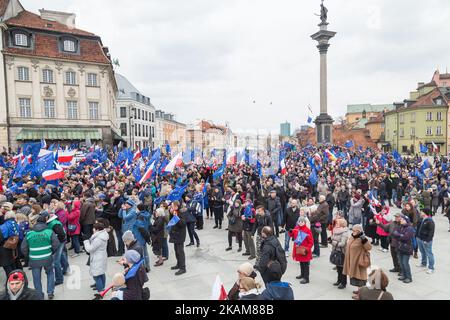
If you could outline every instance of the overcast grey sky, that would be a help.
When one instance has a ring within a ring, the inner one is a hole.
[[[278,129],[280,123],[287,120],[295,127],[305,124],[308,114],[306,106],[310,104],[316,116],[319,112],[319,53],[311,37],[318,29],[320,0],[148,0],[21,0],[26,9],[37,13],[39,8],[73,12],[77,14],[77,27],[100,35],[105,45],[109,47],[113,58],[119,58],[121,67],[116,70],[127,77],[138,89],[151,98],[155,106],[176,114],[179,121],[190,122],[198,118],[211,119],[218,123],[230,122],[232,129]],[[438,66],[443,73],[450,64],[450,0],[324,0],[328,10],[329,29],[337,32],[328,53],[329,93],[329,113],[335,117],[345,114],[346,104],[365,103],[390,103],[406,98],[420,81],[429,81]]]

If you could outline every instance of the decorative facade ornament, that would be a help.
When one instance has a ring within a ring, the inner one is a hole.
[[[39,60],[35,59],[31,59],[32,66],[35,72],[37,72],[37,69],[39,65]]]
[[[86,65],[82,64],[78,64],[80,74],[82,75],[85,71],[85,69]]]
[[[55,62],[56,67],[54,67],[58,70],[58,74],[60,74],[62,69],[63,69],[63,63],[58,61]]]
[[[105,75],[105,74],[108,70],[108,66],[101,66],[99,67],[100,69],[100,74],[101,72],[103,79]]]
[[[6,56],[5,59],[5,63],[8,65],[9,69],[10,71],[11,69],[14,64],[14,62],[15,58],[12,56]]]
[[[44,96],[48,98],[53,96],[54,94],[53,90],[48,86],[46,86],[43,88],[44,92]]]
[[[71,88],[68,90],[68,93],[69,97],[73,98],[76,94],[76,93],[75,89]]]

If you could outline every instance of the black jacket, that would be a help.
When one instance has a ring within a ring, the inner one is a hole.
[[[148,276],[147,276],[144,264],[142,264],[137,272],[135,276],[127,280],[126,281],[126,288],[124,291],[123,296],[123,300],[143,300],[142,295],[143,297],[143,288],[144,284],[148,281]]]
[[[261,232],[264,227],[267,226],[273,227],[273,221],[270,214],[266,211],[264,216],[259,216],[261,215],[256,214],[256,221],[253,227],[254,229],[253,233],[257,232],[259,236],[260,234],[261,236]]]
[[[19,296],[16,300],[44,300],[44,296],[39,292],[37,290],[29,288],[28,285],[28,280],[26,274],[21,270],[16,270],[12,272],[19,272],[23,274],[25,281],[23,289]],[[5,291],[0,292],[0,300],[10,300],[10,296],[9,296],[7,288],[7,284],[5,284]]]
[[[278,240],[275,236],[270,236],[262,241],[261,246],[260,259],[259,263],[256,267],[258,271],[260,271],[262,277],[265,278],[265,274],[268,270],[268,262],[277,260],[276,249],[278,246],[282,246]]]
[[[427,219],[420,218],[420,219],[417,226],[417,238],[418,238],[423,241],[428,242],[433,240],[435,229],[435,225],[434,221],[430,218],[425,218]]]
[[[295,211],[294,211],[292,207],[289,207],[286,211],[284,216],[285,226],[286,231],[289,231],[295,228],[296,225],[300,215],[300,211],[297,207]]]
[[[169,233],[170,237],[169,242],[172,243],[177,244],[181,244],[185,242],[186,236],[186,223],[187,219],[186,212],[185,210],[181,210],[178,215],[180,219],[180,221],[174,226],[170,228],[170,232]]]
[[[272,219],[274,220],[277,216],[277,214],[281,213],[281,207],[282,209],[281,203],[279,197],[277,197],[274,199],[273,200],[270,196],[267,200],[267,209],[271,215]]]

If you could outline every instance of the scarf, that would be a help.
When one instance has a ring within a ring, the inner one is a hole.
[[[17,300],[20,296],[22,293],[25,286],[25,285],[15,294],[11,291],[9,287],[8,288],[8,293],[10,300]]]

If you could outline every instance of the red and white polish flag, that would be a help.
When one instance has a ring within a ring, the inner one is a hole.
[[[217,275],[215,282],[213,286],[212,291],[211,300],[226,300],[227,298],[227,293],[225,289],[222,281],[219,275]]]

